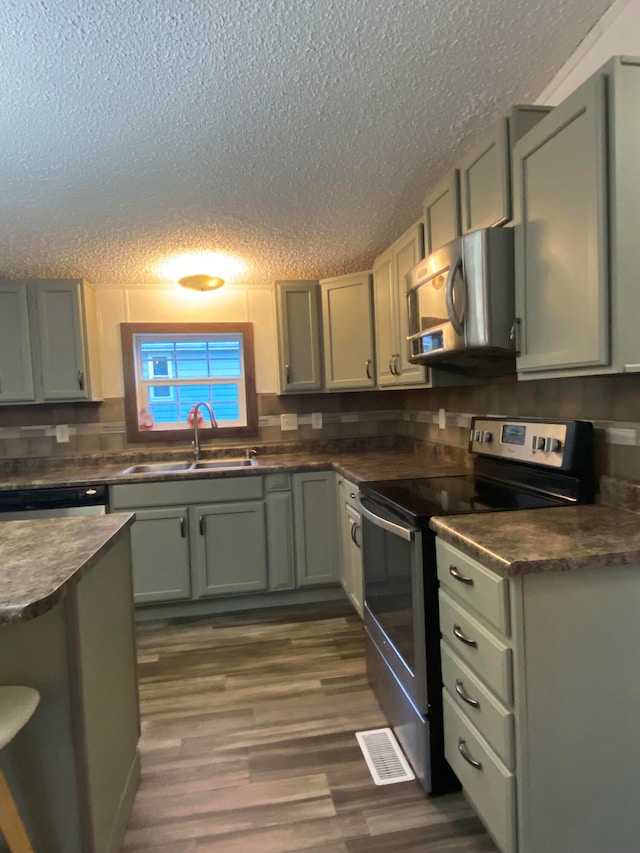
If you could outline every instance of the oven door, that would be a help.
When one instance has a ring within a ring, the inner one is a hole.
[[[462,242],[460,238],[435,252],[419,263],[407,276],[407,288],[410,361],[419,363],[431,360],[445,353],[465,348],[466,285],[463,277]]]
[[[364,592],[364,623],[369,636],[418,712],[425,717],[428,709],[426,666],[425,609],[422,531],[402,520],[368,496],[361,496],[359,509],[361,513]]]

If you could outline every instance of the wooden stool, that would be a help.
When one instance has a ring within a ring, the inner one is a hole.
[[[33,688],[21,686],[0,686],[0,749],[5,747],[30,719],[39,702],[39,693]],[[12,853],[34,853],[23,823],[21,819],[3,773],[0,768],[0,830]]]

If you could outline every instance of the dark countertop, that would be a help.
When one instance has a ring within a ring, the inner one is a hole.
[[[110,515],[10,521],[0,523],[0,624],[24,621],[41,615],[52,609],[91,568],[133,522],[134,516],[129,513],[115,513]]]
[[[63,467],[49,467],[12,473],[0,473],[0,490],[15,490],[23,488],[54,487],[83,484],[118,484],[193,479],[250,476],[286,471],[297,472],[319,470],[334,470],[356,483],[373,480],[446,475],[458,472],[465,467],[446,456],[414,453],[410,451],[384,450],[341,453],[300,452],[259,455],[253,467],[230,470],[204,470],[154,473],[126,474],[121,473],[131,462],[107,462],[104,457],[97,456],[94,461],[87,461],[79,465],[68,464]],[[180,456],[173,455],[162,458],[183,461],[190,460],[186,452]]]
[[[617,508],[594,505],[583,505],[507,512],[486,513],[431,518],[430,526],[440,538],[504,577],[509,577],[533,573],[567,571],[602,566],[614,566],[640,563],[640,515]]]

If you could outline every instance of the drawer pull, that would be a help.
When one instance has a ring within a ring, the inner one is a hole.
[[[453,632],[457,639],[469,646],[476,648],[478,644],[477,641],[473,640],[466,636],[459,626],[460,625],[455,624],[453,628]]]
[[[455,690],[456,692],[464,702],[475,708],[479,707],[479,703],[480,704],[477,700],[473,699],[467,694],[463,684],[458,678],[455,684]]]
[[[458,750],[464,759],[466,761],[473,767],[477,770],[482,770],[482,763],[472,758],[468,751],[467,747],[466,742],[463,738],[458,738]]]
[[[473,578],[466,576],[461,574],[456,566],[450,564],[449,568],[449,572],[451,576],[462,583],[473,586],[474,582]]]

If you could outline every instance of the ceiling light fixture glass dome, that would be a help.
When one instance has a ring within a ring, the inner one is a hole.
[[[209,291],[217,289],[223,285],[225,280],[219,277],[206,274],[192,274],[178,279],[178,283],[185,288],[200,291]]]

